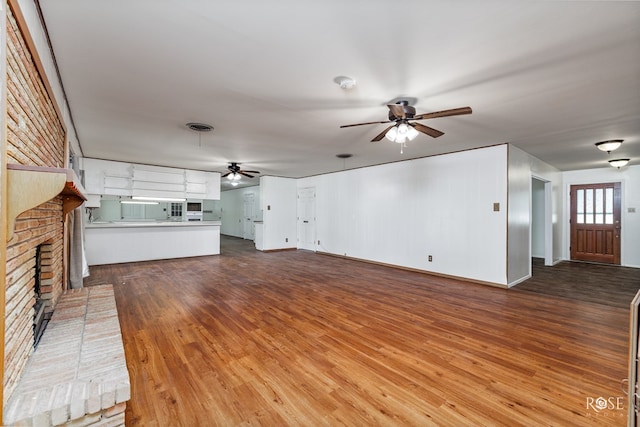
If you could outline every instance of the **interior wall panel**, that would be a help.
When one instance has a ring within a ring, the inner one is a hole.
[[[299,179],[298,187],[316,186],[316,220],[319,251],[488,282],[506,286],[506,255],[507,145],[492,147],[358,169]],[[502,208],[494,212],[495,202]]]

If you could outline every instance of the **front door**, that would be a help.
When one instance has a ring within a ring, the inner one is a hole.
[[[621,198],[620,183],[604,183],[606,184],[572,185],[570,190],[571,206],[570,235],[571,239],[570,254],[572,260],[576,260],[616,264],[620,265],[621,205]]]

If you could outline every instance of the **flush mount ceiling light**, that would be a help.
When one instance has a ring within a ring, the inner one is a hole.
[[[602,141],[595,144],[595,145],[599,150],[604,151],[608,153],[615,150],[620,147],[624,140],[618,139],[615,140],[612,140]]]
[[[333,81],[337,84],[344,90],[349,90],[355,87],[356,85],[356,80],[350,77],[344,76],[338,76],[333,79]]]
[[[630,160],[631,159],[625,158],[627,159],[619,159],[609,160],[609,163],[610,165],[619,169],[624,166],[627,165]]]

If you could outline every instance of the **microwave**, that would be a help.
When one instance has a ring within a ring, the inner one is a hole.
[[[192,212],[199,212],[201,213],[203,209],[202,206],[202,201],[187,200],[187,205],[186,207],[187,213]]]

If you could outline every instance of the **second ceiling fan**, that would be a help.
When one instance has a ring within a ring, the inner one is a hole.
[[[370,141],[375,142],[382,140],[385,136],[393,142],[402,143],[415,138],[420,132],[436,138],[445,134],[438,130],[414,121],[419,120],[467,114],[471,114],[473,110],[469,107],[464,107],[416,115],[416,111],[414,107],[410,106],[406,100],[401,100],[394,104],[386,105],[389,109],[388,120],[382,121],[367,122],[340,126],[340,128],[344,128],[364,125],[393,123]]]
[[[226,177],[230,180],[240,180],[241,176],[251,178],[255,176],[251,174],[258,174],[261,172],[250,170],[245,170],[241,169],[240,164],[236,162],[232,162],[226,167],[229,171],[221,176],[222,178]]]

